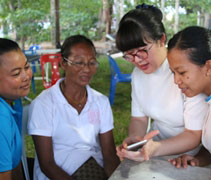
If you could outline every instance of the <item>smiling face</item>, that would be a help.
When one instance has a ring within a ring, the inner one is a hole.
[[[210,67],[209,63],[204,64],[206,65],[200,66],[195,64],[191,62],[188,55],[188,51],[180,50],[176,48],[172,48],[168,53],[168,58],[169,64],[171,69],[174,74],[174,80],[175,82],[185,95],[189,97],[192,97],[200,93],[204,93],[208,95],[210,95],[211,91],[210,82],[211,82],[210,71]]]
[[[93,47],[86,43],[77,43],[77,44],[73,46],[70,50],[70,54],[68,58],[66,59],[70,60],[70,62],[64,61],[62,63],[62,67],[65,71],[66,82],[77,85],[78,86],[85,86],[89,84],[91,80],[91,79],[96,72],[97,71],[97,67],[91,65],[91,64],[96,62],[96,55],[95,51]],[[83,63],[87,64],[83,67],[79,67],[82,66],[78,64],[83,64]]]
[[[7,102],[11,102],[14,100],[25,96],[29,93],[32,75],[32,71],[29,64],[28,63],[26,58],[22,52],[21,50],[12,50],[14,51],[7,52],[0,56],[0,62],[1,60],[0,67],[0,96],[6,100]]]

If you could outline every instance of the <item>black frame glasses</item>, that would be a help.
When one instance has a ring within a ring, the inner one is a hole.
[[[152,48],[153,44],[147,49],[139,49],[135,52],[137,53],[131,54],[124,53],[123,58],[128,61],[131,62],[133,62],[135,58],[136,57],[137,57],[142,60],[144,60],[148,58],[150,49]]]

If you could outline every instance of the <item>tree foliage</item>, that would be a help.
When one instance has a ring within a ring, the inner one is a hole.
[[[8,36],[14,38],[23,42],[34,43],[39,43],[45,41],[50,41],[51,37],[50,10],[50,0],[0,0],[0,26],[3,30],[4,36]],[[99,33],[98,29],[102,26],[101,12],[103,9],[103,0],[60,0],[60,26],[61,42],[68,36],[75,34],[83,34],[94,40],[101,39],[103,34],[104,33]],[[203,27],[203,24],[205,13],[211,14],[211,0],[180,0],[180,6],[186,13],[179,13],[179,30],[187,26],[197,24],[197,13],[200,13],[201,17],[201,24]],[[125,13],[131,9],[138,4],[146,3],[160,7],[161,0],[134,0],[135,5],[132,5],[130,0],[125,0],[120,3],[124,2],[124,11]],[[164,23],[166,28],[168,37],[171,37],[173,33],[173,29],[174,19],[168,21],[164,18]],[[174,10],[175,2],[174,0],[165,0],[165,7]],[[114,2],[114,1],[118,3],[121,0],[108,0],[111,6]],[[111,14],[113,19],[115,19],[116,14]]]
[[[6,29],[4,32],[7,37],[11,33],[15,34],[16,41],[17,40],[22,40],[24,43],[27,39],[30,42],[40,42],[46,38],[44,35],[44,22],[46,22],[48,18],[47,14],[49,14],[49,7],[45,0],[34,1],[32,0],[0,0],[0,16],[1,20],[0,25],[5,29]]]
[[[83,34],[93,39],[97,38],[96,29],[100,11],[102,5],[101,1],[97,0],[76,0],[78,1],[72,0],[61,0],[60,3],[60,15],[61,35],[61,39],[63,39],[70,35],[77,34]]]

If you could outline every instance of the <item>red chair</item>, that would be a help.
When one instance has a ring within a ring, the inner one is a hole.
[[[59,68],[59,62],[61,59],[61,54],[59,53],[55,54],[46,54],[41,56],[40,59],[42,75],[42,79],[44,87],[47,88],[48,88],[55,84],[60,77]],[[49,80],[49,76],[48,72],[49,68],[49,64],[51,64],[51,76],[50,74],[51,80]]]

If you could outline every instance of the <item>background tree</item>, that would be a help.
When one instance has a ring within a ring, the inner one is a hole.
[[[177,33],[178,31],[178,27],[179,29],[178,25],[179,27],[179,5],[180,1],[179,0],[175,0],[175,16],[174,29],[174,33]]]
[[[60,25],[61,31],[60,29],[61,35],[61,40],[63,40],[68,36],[76,34],[82,34],[87,36],[94,40],[99,39],[101,39],[101,34],[98,34],[97,27],[98,25],[99,13],[102,6],[102,2],[98,0],[92,1],[94,0],[76,0],[78,1],[72,0],[60,0]]]
[[[2,29],[4,37],[9,37],[21,42],[23,48],[25,43],[29,44],[45,42],[45,41],[49,42],[53,39],[51,36],[51,31],[57,32],[57,40],[53,41],[59,41],[59,36],[62,42],[67,36],[78,34],[82,34],[87,36],[93,40],[98,40],[105,39],[105,34],[115,34],[121,17],[127,12],[135,7],[136,5],[144,3],[154,5],[162,9],[164,16],[163,21],[166,28],[167,37],[171,37],[173,35],[174,31],[175,18],[167,19],[166,16],[170,14],[176,17],[175,14],[175,0],[76,0],[32,0],[0,0],[0,28]],[[210,0],[180,0],[180,4],[178,14],[179,20],[178,27],[175,32],[191,25],[197,25],[209,27],[211,12],[211,4]],[[51,21],[50,4],[57,1],[59,1],[60,21],[60,27],[54,28],[55,27]],[[60,36],[58,35],[60,31]]]
[[[60,45],[60,25],[59,21],[60,23],[59,14],[59,0],[50,0],[51,12],[51,25],[52,29],[51,30],[51,40],[52,44],[55,48]]]
[[[188,26],[195,25],[204,26],[205,28],[206,24],[206,14],[211,14],[211,1],[209,0],[180,0],[180,8],[183,9],[183,13],[179,12],[179,23],[178,30],[180,30]],[[175,1],[168,1],[171,2],[170,5],[173,5],[171,4]],[[200,22],[199,20],[200,18]]]
[[[102,7],[100,13],[100,15],[98,23],[98,34],[101,34],[102,36],[101,40],[104,41],[106,40],[106,34],[110,34],[111,32],[112,15],[112,12],[113,0],[102,0]]]
[[[1,23],[6,30],[4,32],[6,36],[13,34],[13,38],[16,40],[21,42],[22,49],[23,47],[24,49],[24,44],[26,40],[33,43],[34,42],[38,43],[42,41],[43,41],[43,35],[44,35],[43,31],[44,23],[46,20],[46,14],[48,14],[49,13],[47,4],[45,0],[34,1],[20,0],[0,0],[0,16],[2,20]]]

